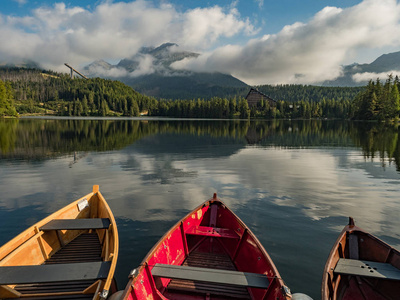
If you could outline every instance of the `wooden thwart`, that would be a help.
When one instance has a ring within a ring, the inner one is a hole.
[[[38,229],[43,231],[58,230],[76,230],[99,229],[105,229],[109,228],[110,224],[110,220],[107,218],[92,218],[88,219],[55,219],[49,222],[43,226]]]
[[[109,261],[102,261],[98,262],[75,263],[65,264],[36,265],[22,266],[8,266],[0,267],[0,285],[19,284],[46,283],[49,282],[59,282],[70,281],[87,280],[106,279],[110,270],[111,262]]]
[[[156,264],[151,271],[152,275],[155,276],[174,279],[191,280],[196,281],[216,283],[258,288],[267,289],[270,284],[266,275],[262,274],[233,271],[193,267],[172,265],[160,264]]]
[[[361,276],[377,278],[395,280],[400,280],[400,270],[388,263],[383,263],[351,259],[346,259],[340,258],[335,268],[334,272],[339,274]]]

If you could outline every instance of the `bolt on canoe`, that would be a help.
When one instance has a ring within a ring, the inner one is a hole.
[[[345,226],[335,243],[331,251],[325,266],[322,284],[322,300],[357,300],[362,299],[391,300],[400,299],[400,252],[376,237],[356,226],[353,219],[349,218],[349,225]]]
[[[99,190],[99,186],[95,185],[92,192],[68,205],[27,229],[0,248],[0,299],[67,299],[106,299],[108,295],[116,291],[116,285],[113,278],[118,256],[118,233],[114,217],[108,205]]]
[[[264,248],[248,227],[214,194],[214,197],[199,206],[187,215],[169,230],[150,251],[144,259],[139,267],[131,272],[129,281],[120,299],[184,299],[188,300],[203,299],[266,299],[283,300],[290,299],[290,291],[284,284],[275,265]]]

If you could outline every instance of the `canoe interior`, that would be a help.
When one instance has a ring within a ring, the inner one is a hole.
[[[363,272],[359,272],[351,274],[340,274],[335,272],[335,268],[340,258],[344,258],[354,260],[386,263],[400,270],[400,253],[396,250],[377,238],[355,226],[346,226],[341,235],[336,242],[333,248],[325,268],[322,290],[322,298],[325,300],[362,300],[368,299],[387,300],[400,299],[400,280],[384,279],[364,276]]]
[[[200,206],[184,218],[162,237],[158,244],[154,246],[138,270],[138,275],[129,281],[123,299],[145,299],[153,297],[155,299],[279,299],[286,299],[282,291],[283,282],[276,268],[267,253],[257,239],[238,217],[220,201],[214,198]],[[152,276],[151,270],[156,263],[161,264],[207,268],[211,278],[216,275],[212,271],[218,269],[263,274],[268,277],[269,285],[267,289],[240,286],[228,284],[217,284],[213,282],[207,282],[179,279],[174,279]]]
[[[17,298],[32,299],[100,299],[100,292],[116,289],[113,278],[118,252],[118,235],[114,218],[104,198],[98,190],[98,186],[94,186],[93,192],[81,198],[46,218],[29,228],[0,248],[0,272],[2,267],[12,267],[42,265],[58,265],[57,269],[62,269],[73,264],[79,268],[80,263],[101,262],[107,262],[110,266],[107,278],[84,280],[71,280],[60,282],[47,282],[35,283],[35,273],[31,277],[30,282],[0,285],[0,299],[13,299]],[[110,220],[109,227],[104,229],[56,230],[40,230],[53,219],[61,220],[88,219],[101,218]]]

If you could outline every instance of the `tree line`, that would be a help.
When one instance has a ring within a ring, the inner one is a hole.
[[[376,81],[370,81],[364,91],[358,94],[353,101],[354,111],[354,118],[364,120],[399,120],[400,104],[400,96],[399,92],[400,86],[400,81],[398,75],[393,79],[393,75],[389,75],[385,83],[383,85],[378,78]]]
[[[259,90],[277,100],[274,104],[262,100],[255,106],[249,107],[245,97],[214,97],[210,99],[175,100],[157,99],[143,95],[135,91],[130,87],[118,81],[97,78],[87,79],[71,79],[68,75],[54,72],[34,69],[10,68],[0,68],[0,116],[30,113],[53,114],[63,116],[138,116],[143,113],[153,116],[158,116],[186,118],[205,118],[228,119],[234,118],[295,119],[313,119],[311,118],[378,120],[384,120],[397,118],[400,110],[399,97],[400,79],[390,75],[385,83],[371,81],[366,88],[321,87],[296,85],[258,86]]]

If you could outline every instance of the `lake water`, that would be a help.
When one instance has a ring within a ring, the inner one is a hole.
[[[293,292],[303,292],[319,300],[323,267],[331,247],[350,216],[355,218],[356,224],[399,249],[400,245],[400,144],[398,128],[375,124],[328,121],[237,121],[137,119],[68,119],[24,118],[19,120],[0,120],[0,241],[1,245],[42,218],[91,191],[94,184],[98,184],[115,215],[120,237],[120,250],[116,276],[120,290],[125,287],[129,271],[137,266],[149,250],[168,229],[187,213],[217,192],[219,197],[250,227],[272,258],[285,282]]]

